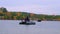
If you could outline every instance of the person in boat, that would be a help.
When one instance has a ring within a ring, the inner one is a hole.
[[[30,20],[28,16],[25,18],[25,22],[29,22]]]

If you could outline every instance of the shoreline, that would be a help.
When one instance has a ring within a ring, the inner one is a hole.
[[[43,21],[60,21],[60,20],[40,20]],[[1,20],[13,20],[11,19],[0,19]],[[31,20],[34,21],[39,21],[37,20]]]

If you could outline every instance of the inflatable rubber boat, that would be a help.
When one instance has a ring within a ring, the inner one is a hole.
[[[18,24],[29,25],[35,25],[35,22],[21,22]]]

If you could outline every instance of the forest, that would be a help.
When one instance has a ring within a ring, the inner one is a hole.
[[[12,12],[7,10],[6,8],[2,7],[0,9],[0,20],[20,20],[26,18],[28,15],[30,19],[33,20],[40,20],[38,19],[43,20],[56,21],[60,21],[60,15],[51,15],[39,14],[30,13],[24,12],[18,11],[20,12]]]

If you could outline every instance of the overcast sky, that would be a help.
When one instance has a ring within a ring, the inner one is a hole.
[[[4,7],[8,9],[6,10],[13,11],[19,11],[28,12],[40,14],[47,14],[56,15],[60,15],[60,0],[0,0],[0,7]]]

